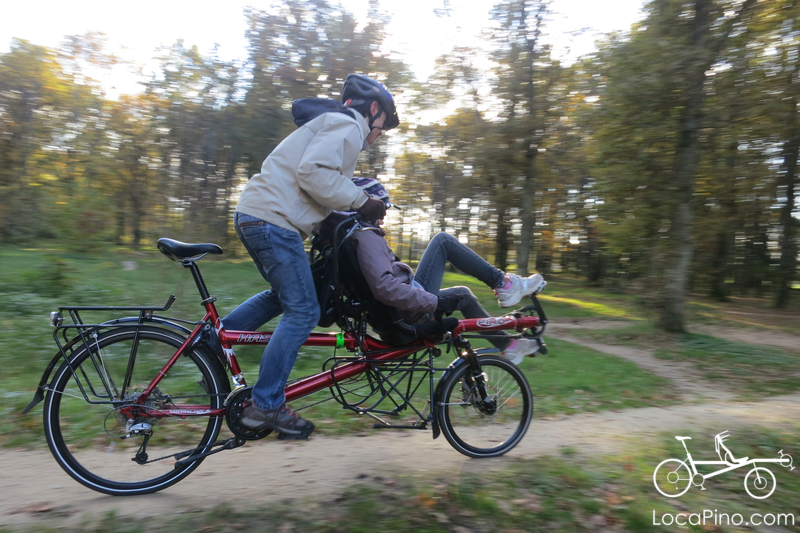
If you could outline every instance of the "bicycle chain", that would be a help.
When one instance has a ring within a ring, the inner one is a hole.
[[[201,447],[196,447],[192,450],[189,450],[145,461],[143,464],[148,464],[171,458],[180,456],[197,450]],[[322,400],[294,409],[295,412],[303,410],[335,399],[332,395]],[[178,399],[200,397],[206,397],[210,395],[196,395],[192,396],[186,396],[172,397]],[[293,381],[299,381],[306,378],[300,378],[290,381],[289,384]],[[367,385],[363,385],[355,390],[359,390],[362,388],[367,387]],[[218,443],[214,442],[206,446],[212,446]],[[215,396],[224,396],[221,394],[219,395],[212,395]]]

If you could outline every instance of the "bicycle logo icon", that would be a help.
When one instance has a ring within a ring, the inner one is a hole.
[[[724,442],[729,435],[728,430],[716,435],[714,439],[716,451],[719,457],[720,461],[695,461],[689,452],[685,441],[692,437],[678,436],[674,437],[682,443],[686,452],[686,456],[684,460],[672,458],[662,461],[656,468],[653,475],[653,480],[656,488],[662,495],[672,498],[676,498],[687,492],[692,485],[699,486],[701,490],[706,490],[704,486],[705,480],[736,469],[752,465],[753,467],[746,475],[744,481],[745,490],[753,499],[766,499],[773,493],[776,487],[776,482],[774,474],[764,466],[756,466],[756,463],[776,463],[784,467],[794,470],[791,456],[780,450],[778,458],[766,459],[735,458]],[[719,470],[706,474],[699,473],[696,465],[712,465],[723,466]]]

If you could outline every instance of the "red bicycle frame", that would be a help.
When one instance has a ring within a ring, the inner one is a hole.
[[[404,347],[394,347],[367,335],[363,341],[364,352],[369,352],[369,360],[346,363],[287,385],[285,392],[287,403],[333,386],[336,382],[351,378],[368,370],[373,364],[401,359],[423,349],[435,346],[433,341],[424,339]],[[220,318],[212,297],[202,302],[207,311],[202,321],[198,323],[186,340],[155,377],[137,400],[137,404],[143,404],[148,397],[178,359],[193,346],[207,324],[213,324],[217,329],[219,340],[225,352],[230,373],[237,386],[245,386],[246,382],[231,347],[235,345],[265,345],[269,343],[273,332],[247,331],[228,331],[220,328]],[[451,335],[456,336],[466,332],[488,332],[514,329],[520,332],[540,326],[540,317],[532,316],[511,315],[507,316],[459,320]],[[361,346],[352,333],[312,332],[304,346],[341,347],[353,352]],[[225,408],[215,409],[200,405],[177,405],[171,409],[148,410],[148,415],[155,418],[172,417],[205,416],[220,417],[225,416]],[[137,407],[123,407],[123,412]]]

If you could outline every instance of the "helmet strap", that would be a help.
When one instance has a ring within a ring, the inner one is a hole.
[[[378,103],[377,111],[375,115],[371,115],[370,111],[368,109],[368,124],[370,131],[372,131],[374,122],[384,111],[380,104],[376,99],[371,101]],[[342,105],[346,108],[353,108],[354,105],[358,105],[363,104],[367,102],[367,100],[361,99],[349,99]],[[370,105],[371,108],[371,102]]]
[[[375,115],[371,116],[370,117],[368,123],[371,132],[374,129],[373,126],[374,121],[384,112],[382,108],[379,104]]]

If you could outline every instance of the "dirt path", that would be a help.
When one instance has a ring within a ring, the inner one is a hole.
[[[675,388],[682,393],[682,400],[686,402],[711,401],[728,401],[734,398],[735,394],[721,388],[716,384],[701,378],[690,364],[676,361],[667,361],[656,358],[652,354],[652,350],[637,349],[623,346],[615,346],[597,343],[574,337],[564,333],[565,327],[555,327],[548,330],[550,337],[561,339],[628,360],[649,371],[659,376],[670,380]]]
[[[342,487],[376,476],[385,477],[398,474],[434,476],[445,482],[457,481],[462,474],[503,468],[513,460],[557,453],[561,447],[570,447],[582,453],[599,454],[619,452],[635,441],[636,446],[660,433],[703,427],[721,430],[756,424],[774,428],[800,420],[800,395],[776,397],[757,403],[739,403],[731,401],[731,395],[697,379],[687,380],[682,365],[655,359],[648,351],[590,343],[569,337],[567,324],[550,328],[555,336],[628,359],[657,374],[671,379],[692,403],[666,408],[653,407],[591,414],[587,413],[547,421],[535,419],[524,441],[503,458],[484,460],[470,459],[455,452],[443,437],[433,441],[429,432],[382,433],[366,437],[318,437],[303,443],[283,443],[268,439],[210,457],[196,472],[177,485],[157,494],[125,498],[104,496],[78,485],[59,468],[47,450],[2,450],[0,461],[0,527],[28,527],[37,524],[72,524],[113,511],[122,516],[158,517],[211,508],[220,504],[249,506],[291,498],[312,497],[319,501],[331,501],[341,494]],[[697,442],[695,446],[699,455],[713,454],[713,444]],[[654,457],[654,464],[664,458]]]
[[[775,331],[758,330],[749,328],[739,328],[716,326],[696,325],[689,328],[691,332],[709,335],[750,344],[770,346],[794,352],[800,353],[800,336],[793,335],[785,332]],[[800,321],[798,321],[798,327],[800,327]]]

